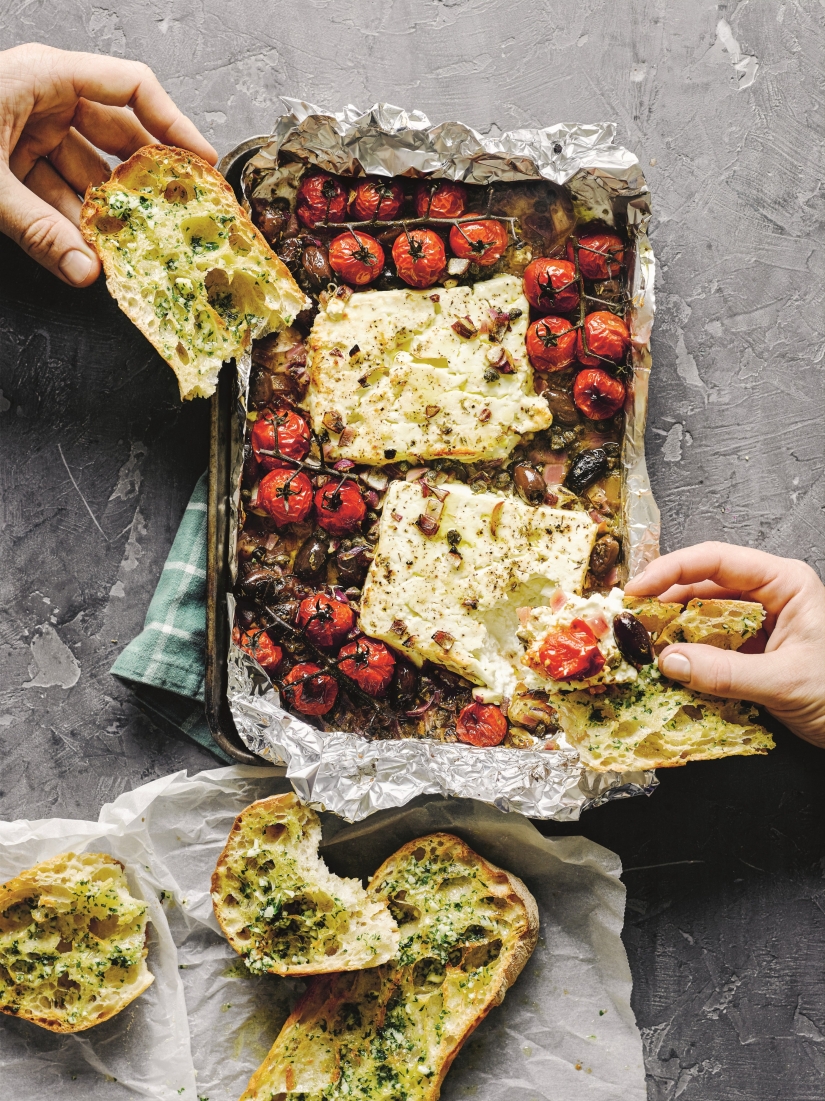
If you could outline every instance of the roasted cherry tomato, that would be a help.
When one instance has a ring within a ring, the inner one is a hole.
[[[363,636],[341,648],[338,657],[338,669],[357,683],[362,690],[375,697],[383,696],[392,678],[395,665],[395,659],[386,644]]]
[[[627,326],[621,318],[609,311],[597,311],[586,316],[584,322],[584,330],[579,329],[577,333],[577,357],[579,362],[586,366],[596,367],[605,359],[615,362],[622,361],[630,344],[630,335]]]
[[[410,229],[403,232],[397,237],[393,245],[392,254],[399,277],[412,287],[425,288],[434,284],[446,266],[446,256],[442,239],[434,232],[427,229]]]
[[[538,654],[540,662],[549,677],[562,681],[587,679],[599,673],[605,664],[604,656],[599,648],[595,634],[583,619],[574,619],[569,627],[551,630],[540,645]]]
[[[384,263],[384,252],[377,240],[366,234],[351,229],[332,240],[329,249],[329,262],[331,267],[345,282],[356,285],[364,285],[372,281],[381,273]]]
[[[562,370],[574,362],[576,358],[576,331],[566,319],[555,317],[546,317],[531,324],[526,335],[526,347],[532,366],[539,371],[546,372]]]
[[[531,305],[547,314],[566,313],[578,308],[580,298],[574,265],[568,261],[545,257],[540,257],[530,262],[524,272],[524,293]]]
[[[452,227],[449,237],[450,248],[457,257],[470,260],[482,267],[492,266],[499,260],[509,244],[509,236],[506,226],[500,221],[490,219],[471,222],[466,222]]]
[[[256,660],[261,667],[268,673],[274,673],[281,664],[283,659],[283,649],[272,641],[266,631],[256,629],[244,631],[235,626],[232,633],[233,642],[240,647],[243,651]]]
[[[251,430],[251,445],[256,459],[268,471],[289,466],[279,460],[278,455],[299,461],[305,458],[310,448],[310,430],[305,420],[299,415],[285,406],[273,411],[267,411],[259,415]]]
[[[473,702],[462,710],[456,723],[456,733],[459,740],[471,745],[487,747],[499,745],[507,733],[507,721],[499,706]]]
[[[267,474],[261,481],[258,490],[257,505],[265,510],[279,526],[302,521],[307,517],[312,507],[312,486],[310,480],[304,473],[285,469],[276,469]]]
[[[287,704],[302,714],[318,716],[328,713],[335,704],[338,693],[338,685],[334,677],[322,671],[320,667],[313,663],[302,663],[293,667],[282,682],[282,693]]]
[[[390,179],[378,177],[366,179],[357,185],[350,209],[359,220],[393,220],[403,206],[405,195],[401,185]]]
[[[573,385],[573,399],[576,406],[585,416],[593,420],[604,420],[610,418],[621,409],[625,401],[626,389],[622,381],[612,376],[600,368],[586,368],[577,375]]]
[[[319,647],[330,647],[339,645],[355,625],[355,613],[349,605],[333,598],[324,593],[317,593],[301,601],[297,615],[297,623],[304,631],[308,639]]]
[[[607,233],[578,236],[578,256],[580,272],[587,278],[593,280],[605,280],[615,278],[622,268],[624,259],[624,245],[618,236]],[[567,242],[567,254],[570,261],[574,261],[576,249],[572,240]]]
[[[331,175],[322,172],[303,178],[297,193],[296,212],[300,220],[309,228],[314,228],[321,223],[339,223],[344,221],[346,214],[347,194],[341,183]]]
[[[323,529],[335,536],[343,536],[352,532],[359,526],[366,513],[366,504],[356,484],[348,479],[342,482],[330,481],[316,491],[315,500],[318,523]]]
[[[463,184],[446,180],[427,179],[420,182],[415,189],[414,202],[417,216],[421,218],[458,218],[463,214],[466,205],[467,191]]]

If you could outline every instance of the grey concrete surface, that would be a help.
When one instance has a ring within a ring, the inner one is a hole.
[[[3,0],[0,4],[0,46],[31,41],[144,59],[222,153],[247,135],[266,131],[282,93],[330,106],[385,100],[483,128],[615,119],[621,142],[638,151],[654,193],[652,239],[660,263],[648,456],[664,526],[664,550],[711,536],[825,564],[825,441],[823,437],[822,78],[824,8],[821,0],[750,0],[685,4],[675,0],[443,0],[219,2],[215,0],[64,0]],[[58,285],[4,240],[0,244],[0,617],[1,812],[5,817],[94,816],[103,802],[156,775],[215,764],[209,754],[152,726],[107,671],[117,652],[137,631],[188,494],[206,462],[206,405],[180,407],[172,375],[99,287],[80,292]],[[629,893],[625,939],[634,975],[634,1007],[645,1038],[650,1101],[820,1101],[825,1091],[825,839],[823,827],[825,756],[780,731],[772,757],[695,766],[664,775],[657,794],[589,813],[578,829],[621,854]]]

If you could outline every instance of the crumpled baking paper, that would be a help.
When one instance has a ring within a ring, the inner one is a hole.
[[[252,801],[290,788],[271,768],[234,766],[203,772],[189,779],[183,771],[151,782],[104,806],[97,822],[54,819],[0,823],[0,881],[5,881],[39,861],[65,851],[104,851],[123,861],[132,890],[150,904],[149,966],[156,978],[152,986],[113,1020],[83,1032],[63,1037],[12,1017],[0,1016],[0,1096],[18,1101],[126,1101],[137,1097],[165,1101],[237,1101],[304,987],[303,981],[251,975],[217,929],[209,893],[210,877],[235,816]],[[414,837],[438,830],[454,831],[482,855],[523,878],[538,901],[541,923],[539,944],[513,989],[472,1035],[449,1072],[442,1091],[443,1101],[560,1101],[645,1101],[641,1040],[629,1005],[631,978],[621,938],[625,896],[618,856],[582,837],[544,838],[528,820],[470,800],[420,799],[404,809],[380,812],[350,828],[333,816],[324,816],[325,856],[333,871],[366,879],[391,852]]]

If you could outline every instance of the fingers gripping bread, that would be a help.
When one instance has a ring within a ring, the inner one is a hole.
[[[141,330],[177,374],[182,400],[213,394],[221,364],[248,349],[253,338],[287,327],[309,303],[280,259],[275,256],[235,198],[232,188],[212,166],[186,150],[157,145],[144,147],[115,169],[107,183],[88,189],[80,218],[81,231],[100,256],[110,292],[130,319]]]
[[[342,1096],[355,1101],[436,1101],[447,1071],[467,1037],[495,1005],[499,1004],[530,956],[537,941],[539,921],[536,903],[522,881],[482,859],[456,836],[435,833],[405,845],[379,868],[367,889],[372,897],[386,902],[399,923],[401,938],[397,957],[379,968],[315,979],[285,1025],[265,1061],[252,1078],[240,1101],[321,1101]]]
[[[390,959],[398,947],[398,931],[384,901],[369,897],[358,880],[340,878],[330,873],[317,851],[322,837],[318,816],[290,793],[254,802],[237,817],[212,878],[212,898],[216,916],[232,947],[243,956],[248,969],[254,973],[271,972],[283,975],[310,975],[375,966]]]
[[[0,886],[0,1010],[56,1032],[79,1032],[115,1015],[154,982],[146,964],[146,904],[131,896],[121,863],[106,854],[88,853],[77,855],[70,853],[48,859]]]

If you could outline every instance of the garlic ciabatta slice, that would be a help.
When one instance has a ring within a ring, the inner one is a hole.
[[[369,897],[358,880],[340,878],[329,871],[317,851],[322,837],[318,816],[290,793],[251,803],[236,819],[213,875],[211,889],[215,914],[228,940],[253,973],[271,972],[282,975],[310,975],[376,966],[389,960],[398,948],[398,930],[385,902]]]
[[[503,998],[524,967],[538,941],[539,917],[535,900],[520,879],[486,861],[455,836],[439,832],[407,843],[378,869],[368,888],[371,897],[388,904],[400,926],[401,940],[396,957],[379,968],[315,978],[287,1021],[262,1065],[253,1076],[240,1101],[321,1101],[337,1097],[355,1101],[437,1101],[446,1074],[467,1037]]]
[[[111,1018],[139,995],[155,980],[146,965],[146,903],[131,896],[121,863],[105,853],[65,854],[44,861],[0,886],[0,1011],[32,1022],[54,1032],[78,1032]]]
[[[144,147],[116,168],[108,182],[88,189],[81,213],[81,231],[100,257],[110,292],[121,308],[171,366],[177,376],[182,400],[213,394],[221,364],[250,348],[252,339],[289,326],[299,312],[310,304],[281,260],[274,255],[235,198],[232,188],[211,165],[186,150],[157,145]]]

